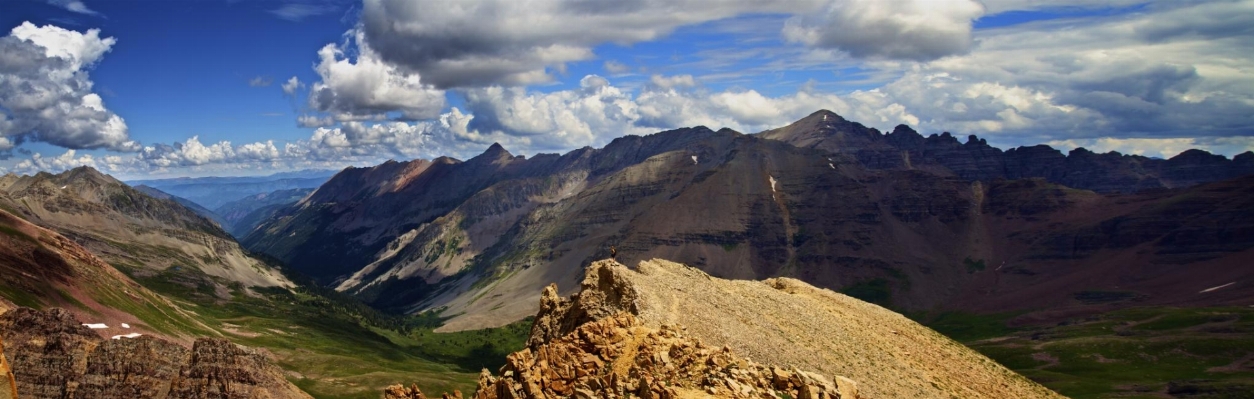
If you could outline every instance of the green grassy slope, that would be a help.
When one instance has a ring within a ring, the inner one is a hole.
[[[1227,307],[1223,308],[1132,308],[1070,320],[1048,327],[1010,328],[1006,323],[1014,314],[980,315],[950,313],[931,318],[929,326],[975,349],[1008,367],[1065,395],[1078,399],[1101,398],[1173,398],[1210,399],[1254,397],[1254,308]]]
[[[503,364],[505,355],[523,347],[530,327],[529,320],[493,329],[436,334],[432,331],[440,320],[429,315],[401,317],[378,313],[350,299],[317,289],[253,288],[251,295],[238,287],[231,290],[229,300],[210,290],[197,289],[196,276],[187,276],[194,271],[184,270],[153,276],[133,276],[136,280],[169,298],[236,343],[268,349],[293,383],[317,398],[378,398],[383,387],[396,383],[415,383],[434,392],[458,390],[472,392],[480,370],[485,367],[495,370]]]

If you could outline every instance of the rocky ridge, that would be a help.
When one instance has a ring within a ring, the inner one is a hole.
[[[612,397],[690,398],[695,397],[772,398],[895,398],[899,397],[1028,398],[1057,398],[1062,397],[931,330],[886,309],[787,278],[758,281],[722,280],[687,266],[660,260],[643,261],[633,270],[609,259],[588,266],[578,294],[560,298],[556,285],[545,288],[526,349],[510,355],[497,376],[482,373],[475,398]],[[424,398],[416,387],[392,386],[388,398]]]
[[[310,397],[288,382],[262,351],[239,346],[222,339],[198,338],[190,349],[161,339],[145,336],[132,339],[103,339],[64,310],[56,308],[44,311],[21,307],[0,314],[0,339],[8,345],[2,349],[4,356],[11,359],[16,388],[23,398],[233,398],[305,399]]]
[[[784,397],[815,399],[858,399],[856,382],[837,376],[836,382],[817,374],[790,368],[766,366],[738,356],[729,347],[715,348],[685,335],[681,328],[665,325],[657,329],[645,327],[633,314],[621,312],[616,315],[583,324],[565,336],[538,344],[508,356],[506,365],[501,368],[499,378],[483,371],[474,399],[575,397],[580,398],[627,398],[662,399],[700,397],[773,399]],[[415,387],[392,386],[385,393],[385,399],[418,399],[426,397]],[[460,391],[451,397],[461,397]]]
[[[794,145],[854,156],[865,167],[873,169],[918,169],[974,181],[988,181],[999,179],[1043,178],[1051,182],[1102,193],[1131,192],[1156,188],[1178,188],[1254,174],[1254,152],[1245,152],[1230,159],[1201,150],[1191,149],[1166,160],[1111,152],[1101,154],[1079,147],[1066,154],[1047,145],[1025,146],[1003,151],[988,144],[986,140],[970,134],[965,142],[947,132],[923,136],[908,126],[901,125],[886,133],[845,119],[831,111],[821,110],[787,126],[758,133],[760,137],[787,142]]]

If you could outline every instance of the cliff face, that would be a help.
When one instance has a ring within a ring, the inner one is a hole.
[[[270,363],[264,354],[256,350],[241,347],[221,339],[197,339],[190,350],[170,342],[146,336],[130,339],[105,340],[79,322],[69,313],[60,309],[39,311],[28,308],[18,308],[0,315],[0,338],[9,345],[3,348],[4,355],[11,359],[16,388],[23,398],[299,398],[310,398],[284,379],[282,372]]]

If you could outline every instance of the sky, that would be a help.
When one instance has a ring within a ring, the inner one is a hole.
[[[1254,149],[1254,1],[922,0],[620,0],[294,0],[276,1],[228,0],[0,0],[0,59],[0,173],[57,172],[85,164],[122,178],[268,174],[282,171],[367,166],[385,161],[446,156],[468,159],[497,141],[515,154],[560,153],[586,146],[600,147],[617,137],[699,125],[751,133],[785,125],[823,108],[884,132],[904,123],[925,134],[977,135],[1002,148],[1045,143],[1064,151],[1079,147],[1166,158],[1195,147],[1230,157]]]

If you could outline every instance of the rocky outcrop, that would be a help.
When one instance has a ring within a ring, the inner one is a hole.
[[[429,397],[422,393],[417,385],[412,385],[408,387],[398,384],[386,387],[383,398],[386,399],[426,399]],[[442,399],[462,399],[463,397],[460,391],[455,390],[452,394],[446,393],[442,395]]]
[[[482,373],[475,399],[563,397],[590,398],[633,397],[662,398],[718,397],[737,398],[939,398],[1061,398],[1057,394],[1010,371],[983,356],[931,330],[886,309],[787,278],[756,281],[716,279],[692,267],[660,260],[641,262],[634,271],[610,259],[587,267],[579,292],[567,298],[560,297],[555,286],[545,288],[526,349],[510,355],[497,375]],[[397,386],[390,387],[388,398],[411,399],[424,397],[417,388]]]
[[[18,397],[16,383],[10,367],[4,354],[4,340],[0,336],[0,399],[15,399]]]
[[[827,378],[821,375],[796,369],[762,365],[737,355],[728,347],[714,348],[684,334],[683,328],[665,325],[658,329],[646,327],[631,313],[622,312],[579,325],[568,334],[546,341],[540,338],[546,335],[532,335],[532,347],[509,355],[498,376],[482,371],[474,399],[574,397],[579,398],[654,398],[663,399],[697,397],[738,398],[773,398],[858,399],[857,383],[844,377]],[[415,386],[408,388],[396,384],[385,391],[385,399],[426,399],[425,395]],[[462,398],[459,391],[443,398]]]
[[[188,361],[180,368],[178,376],[171,385],[169,398],[305,398],[310,397],[285,380],[280,369],[271,364],[267,356],[257,349],[240,346],[223,339],[199,339],[192,347]]]
[[[579,293],[561,299],[547,291],[541,307],[551,311],[537,314],[535,326],[560,326],[555,328],[533,328],[533,335],[560,333],[574,320],[621,312],[634,313],[645,327],[679,326],[686,335],[716,348],[725,346],[760,363],[792,366],[827,376],[842,376],[857,381],[860,395],[869,398],[922,397],[1005,398],[1054,398],[1058,395],[1011,372],[975,352],[894,312],[789,278],[754,281],[718,279],[690,266],[655,259],[638,263],[634,271],[611,260],[596,262],[588,268]]]
[[[28,308],[18,308],[0,315],[0,337],[9,345],[3,348],[4,355],[12,359],[17,390],[27,398],[310,398],[284,379],[282,372],[259,351],[238,346],[222,339],[197,339],[190,350],[163,340],[146,336],[133,339],[106,340],[78,322],[70,312],[60,309],[41,311]]]
[[[497,378],[485,372],[481,375],[475,399],[572,397],[583,398],[679,398],[706,395],[723,398],[810,398],[853,399],[858,397],[855,382],[837,376],[838,383],[820,375],[803,371],[762,365],[738,356],[729,347],[715,348],[685,335],[681,328],[666,326],[657,329],[645,327],[634,315],[624,312],[581,325],[570,334],[510,355]]]

